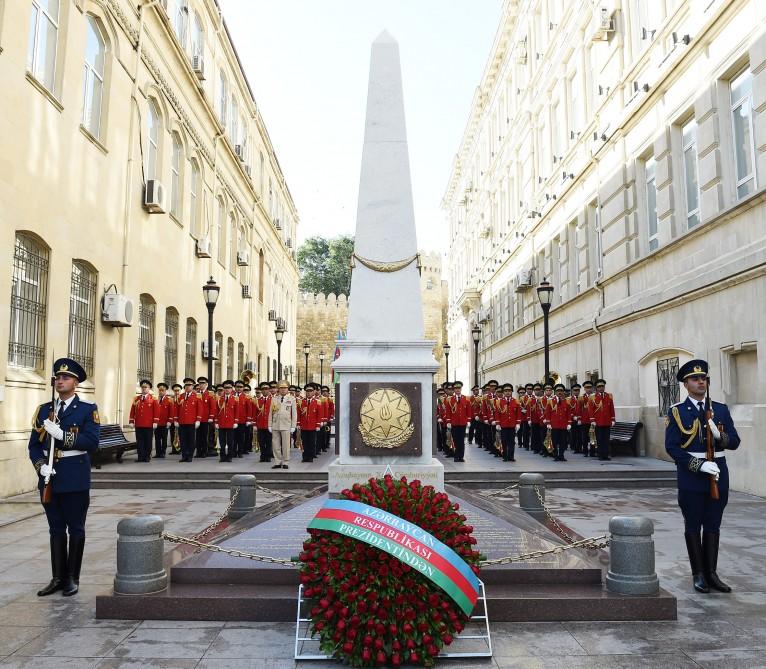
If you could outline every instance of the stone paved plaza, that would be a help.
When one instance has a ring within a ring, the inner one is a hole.
[[[93,490],[80,594],[70,600],[57,594],[41,599],[34,592],[50,578],[47,525],[33,494],[18,496],[0,505],[0,667],[127,667],[271,669],[294,667],[292,624],[141,621],[104,621],[95,619],[95,596],[109,591],[115,569],[116,523],[127,514],[157,513],[165,517],[167,531],[190,534],[210,523],[227,504],[227,490],[101,490]],[[445,667],[605,667],[716,667],[766,667],[766,499],[735,493],[731,496],[722,531],[721,576],[735,588],[731,595],[693,595],[682,537],[682,524],[673,489],[637,490],[600,489],[595,492],[558,488],[549,492],[548,502],[557,515],[584,537],[604,533],[611,515],[643,513],[654,520],[658,572],[662,586],[678,597],[678,622],[524,624],[496,623],[492,625],[494,659],[444,662]],[[477,471],[495,465],[496,459],[473,447],[469,448],[466,466]],[[514,469],[534,472],[542,463],[539,458],[522,451]],[[301,667],[341,666],[323,662],[302,662]],[[241,461],[241,472],[257,469],[248,458]],[[258,506],[275,498],[258,492]],[[508,494],[507,504],[518,504],[514,493]]]

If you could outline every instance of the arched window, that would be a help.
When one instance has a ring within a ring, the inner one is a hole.
[[[174,24],[174,28],[177,38],[184,50],[186,47],[186,40],[188,21],[188,4],[187,0],[177,0],[177,5]]]
[[[106,44],[96,19],[92,16],[87,14],[87,31],[84,70],[84,98],[82,124],[87,131],[96,138],[100,138],[102,101],[104,81]]]
[[[35,238],[23,233],[17,233],[15,239],[10,305],[10,324],[8,354],[8,362],[10,366],[42,370],[45,364],[45,339],[48,295],[49,249]]]
[[[230,272],[234,275],[236,275],[237,269],[237,250],[238,252],[237,243],[237,224],[236,217],[232,211],[229,215],[229,235],[230,257],[229,266]]]
[[[185,352],[185,371],[184,373],[186,377],[196,378],[196,361],[197,339],[197,324],[194,318],[187,318],[186,325]]]
[[[179,316],[178,311],[172,307],[166,308],[165,325],[165,365],[164,380],[169,386],[175,382],[177,378],[178,338]]]
[[[171,184],[171,206],[170,213],[179,221],[181,217],[182,202],[181,191],[182,180],[183,150],[181,139],[177,132],[174,132],[172,136]]]
[[[56,67],[59,20],[60,0],[32,0],[32,8],[30,20],[27,67],[31,74],[50,91],[54,93]]]
[[[94,338],[96,318],[96,307],[97,273],[92,267],[83,261],[75,260],[72,264],[69,319],[68,348],[68,355],[79,362],[83,367],[90,378],[93,374],[94,366]]]
[[[219,115],[219,119],[225,131],[227,127],[227,116],[228,94],[228,84],[226,76],[222,69],[220,71],[219,75],[220,81]]]
[[[149,104],[148,127],[147,161],[146,180],[156,179],[159,171],[159,166],[158,162],[161,131],[161,117],[159,109],[155,101],[150,99]]]
[[[222,368],[223,346],[223,337],[220,332],[216,332],[214,336],[215,341],[213,354],[217,353],[217,357],[215,360],[214,367],[215,383],[220,383],[224,380],[222,377]]]
[[[144,379],[153,379],[155,317],[156,311],[156,306],[155,302],[151,296],[146,294],[140,294],[139,315],[138,352],[137,381]]]
[[[199,221],[200,217],[199,213],[201,188],[201,175],[199,165],[196,159],[191,159],[191,166],[190,193],[190,232],[195,237],[199,236]]]
[[[238,345],[238,358],[237,373],[239,379],[243,373],[245,366],[245,362],[244,345],[241,341]]]
[[[262,249],[259,252],[258,279],[258,291],[259,301],[263,304],[264,292],[264,281],[265,259],[264,253]]]
[[[195,12],[192,24],[191,41],[191,52],[192,56],[202,56],[204,49],[204,36],[202,20],[198,13]]]
[[[223,265],[225,265],[226,254],[225,235],[226,211],[225,205],[223,199],[219,197],[218,202],[217,234],[218,261]]]
[[[230,336],[227,340],[227,379],[233,379],[234,373],[234,340]]]

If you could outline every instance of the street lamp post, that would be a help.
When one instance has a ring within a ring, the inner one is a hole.
[[[319,356],[320,364],[320,386],[323,385],[323,363],[325,358],[325,354],[324,352],[320,352],[318,358]]]
[[[275,329],[275,335],[278,349],[277,364],[277,380],[280,381],[282,380],[281,353],[281,346],[283,338],[285,331],[284,326],[280,323],[278,323]]]
[[[474,344],[474,386],[479,386],[479,375],[478,358],[479,344],[481,333],[481,329],[478,324],[473,327],[471,331],[472,337]]]
[[[549,313],[554,289],[552,285],[544,278],[537,289],[539,300],[543,311],[544,319],[544,362],[545,374],[543,383],[549,383]]]
[[[445,379],[448,383],[449,379],[449,360],[450,346],[447,342],[443,345],[443,349],[445,357],[445,367],[446,365],[445,373],[446,378]]]
[[[217,301],[220,292],[220,288],[211,276],[207,282],[203,287],[203,294],[208,311],[208,336],[207,341],[208,345],[207,349],[208,355],[208,372],[207,370],[208,381],[212,386],[213,382],[213,314]]]
[[[310,344],[306,342],[303,346],[303,351],[305,358],[305,374],[304,386],[308,381],[308,361],[310,349],[311,348]]]

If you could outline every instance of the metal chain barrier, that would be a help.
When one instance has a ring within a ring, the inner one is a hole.
[[[479,564],[483,566],[510,564],[516,562],[523,562],[539,558],[546,555],[564,552],[564,551],[577,548],[602,548],[608,546],[607,534],[602,536],[588,538],[565,545],[559,546],[552,549],[542,550],[514,556],[509,556],[483,561]],[[605,540],[597,544],[593,542]]]
[[[245,558],[256,561],[289,566],[298,566],[298,564],[290,559],[269,557],[234,549],[228,549],[212,544],[202,542],[195,539],[172,534],[166,532],[162,534],[162,538],[173,543],[189,545],[213,552],[224,553],[232,556]]]
[[[609,545],[609,541],[605,535],[589,539],[585,539],[578,541],[566,532],[553,515],[545,503],[538,486],[533,487],[547,519],[550,521],[556,531],[572,546],[576,544],[583,544],[589,548],[603,548]],[[598,545],[587,545],[587,542],[600,540],[601,539],[606,539],[606,541]]]
[[[499,496],[511,490],[519,488],[520,483],[516,483],[510,485],[503,489],[499,491],[489,492],[483,492],[478,493],[485,497],[490,497]]]
[[[279,492],[275,490],[271,490],[256,483],[255,487],[257,489],[280,498],[284,499],[294,496],[291,494],[287,494]]]
[[[229,512],[233,506],[240,493],[241,488],[235,488],[229,503],[225,510],[215,521],[200,532],[190,537],[194,540],[198,540],[208,534],[219,526],[228,515]]]

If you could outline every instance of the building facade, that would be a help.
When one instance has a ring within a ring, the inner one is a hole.
[[[0,3],[0,81],[3,90],[0,183],[0,247],[6,255],[0,280],[0,342],[7,353],[0,358],[0,497],[33,488],[36,478],[25,453],[31,414],[49,395],[52,358],[70,355],[85,365],[89,378],[78,390],[85,399],[98,402],[102,423],[127,424],[127,412],[139,378],[170,382],[207,373],[208,312],[201,288],[211,276],[221,289],[214,313],[213,380],[237,376],[248,366],[261,379],[277,377],[275,323],[285,328],[282,364],[294,363],[298,273],[293,246],[299,218],[255,99],[215,0],[23,0]]]
[[[766,486],[758,473],[766,464],[766,454],[756,436],[766,428],[766,357],[766,317],[761,306],[766,285],[766,208],[766,5],[754,0],[614,0],[603,1],[508,0],[454,162],[443,204],[449,219],[449,338],[458,375],[473,374],[475,359],[471,330],[478,322],[481,331],[478,360],[479,376],[520,383],[543,378],[543,318],[535,288],[545,278],[555,289],[550,316],[550,370],[565,383],[603,375],[614,394],[620,420],[641,420],[645,453],[664,458],[663,435],[668,406],[684,397],[674,371],[693,356],[711,362],[711,397],[729,403],[744,444],[730,457],[733,487],[765,495]]]
[[[303,385],[307,380],[332,385],[333,381],[332,363],[339,335],[345,337],[347,327],[349,298],[345,295],[300,293],[298,301],[297,316],[298,333],[296,342],[295,363],[292,376],[293,383]],[[442,262],[438,253],[420,253],[421,269],[420,281],[424,320],[425,340],[435,341],[434,356],[441,366],[435,376],[435,383],[445,381],[446,367],[443,345],[446,341],[446,320],[448,295],[447,282],[442,279]],[[304,343],[309,343],[308,364],[303,349]],[[320,362],[319,354],[324,353],[324,361]],[[455,379],[450,366],[450,378]]]

